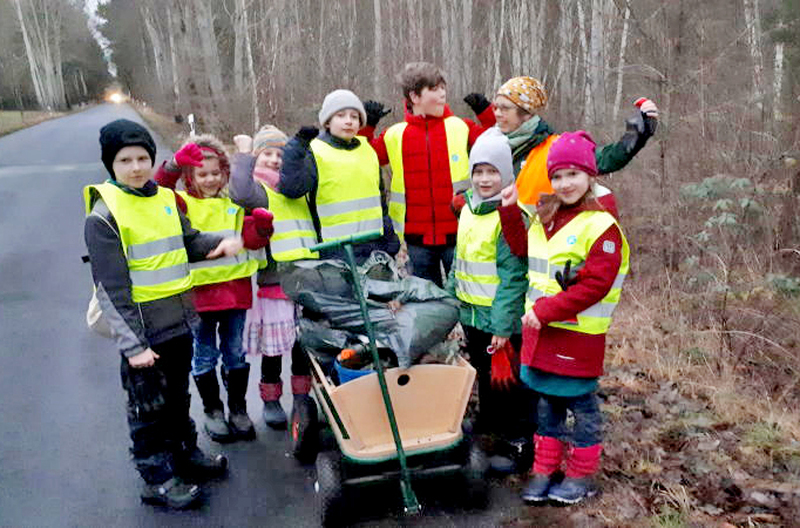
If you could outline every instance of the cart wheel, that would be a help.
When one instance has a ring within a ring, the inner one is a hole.
[[[318,510],[322,526],[326,527],[341,526],[343,511],[343,495],[342,482],[341,459],[337,452],[321,452],[317,458],[316,465],[317,480],[315,486]]]
[[[490,465],[486,454],[478,446],[472,443],[469,447],[466,463],[463,467],[462,472],[466,489],[465,497],[468,507],[482,509],[488,505],[489,493],[489,487],[486,478]]]
[[[289,430],[292,444],[292,452],[295,458],[302,463],[311,463],[315,460],[318,450],[318,417],[316,404],[312,398],[297,398],[292,411]]]

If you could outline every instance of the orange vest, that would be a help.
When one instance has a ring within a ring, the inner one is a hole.
[[[549,150],[552,144],[558,139],[559,135],[553,134],[544,141],[531,150],[520,170],[516,180],[519,195],[519,199],[523,204],[535,206],[538,203],[540,194],[553,194],[553,190],[548,177],[547,164],[547,159]]]

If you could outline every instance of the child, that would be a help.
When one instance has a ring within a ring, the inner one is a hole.
[[[365,138],[356,134],[366,123],[366,115],[363,104],[357,96],[349,90],[340,89],[327,94],[318,115],[323,131],[317,138],[318,129],[304,126],[286,146],[283,164],[277,190],[288,198],[306,197],[319,240],[324,241],[335,240],[374,230],[381,230],[384,236],[376,241],[354,245],[355,258],[360,264],[376,249],[395,255],[399,249],[399,242],[395,234],[382,200],[380,169],[377,155]],[[320,254],[320,258],[335,258],[343,253],[339,250],[329,250]]]
[[[455,245],[458,221],[450,205],[455,193],[461,193],[469,188],[468,149],[485,129],[494,125],[495,121],[489,101],[482,94],[470,94],[465,99],[481,121],[483,127],[453,115],[446,103],[446,84],[442,71],[435,65],[424,62],[406,64],[400,77],[400,82],[404,97],[405,120],[390,127],[379,137],[371,141],[381,165],[390,164],[392,173],[389,210],[395,231],[407,244],[409,260],[413,274],[442,285],[441,265],[449,275]],[[379,102],[367,101],[367,126],[364,130],[364,135],[371,138],[379,119],[387,113]]]
[[[629,250],[627,242],[615,218],[600,205],[591,190],[597,171],[594,142],[587,132],[580,131],[561,135],[551,146],[547,159],[548,173],[555,194],[539,202],[537,213],[528,231],[529,285],[523,322],[522,381],[539,395],[537,433],[534,438],[535,458],[531,480],[521,494],[524,501],[534,503],[549,499],[568,504],[576,503],[596,493],[592,478],[598,469],[601,450],[601,417],[595,392],[603,367],[605,336],[629,266]],[[565,448],[561,438],[568,411],[572,413],[574,421],[567,458],[565,480],[554,484],[550,478],[560,467]]]
[[[194,313],[188,293],[192,285],[188,263],[236,255],[242,248],[241,239],[197,232],[178,208],[175,192],[159,187],[150,179],[157,148],[148,131],[137,123],[122,118],[106,125],[100,131],[101,158],[111,177],[104,183],[84,188],[86,208],[85,239],[89,254],[97,298],[121,354],[121,380],[127,395],[127,413],[134,462],[145,484],[141,494],[142,501],[174,508],[185,508],[196,502],[200,496],[199,486],[185,483],[184,479],[196,480],[222,475],[228,469],[225,455],[207,456],[197,446],[195,425],[190,416],[189,372],[192,354],[191,319]]]
[[[191,269],[194,287],[194,304],[200,316],[200,323],[195,332],[192,374],[204,405],[205,429],[213,441],[224,442],[255,439],[255,430],[246,410],[245,397],[248,383],[250,366],[245,361],[242,343],[246,312],[252,305],[251,277],[258,269],[258,261],[245,251],[226,260],[192,265]],[[262,209],[245,218],[243,209],[235,205],[227,195],[227,187],[230,171],[227,157],[221,142],[211,134],[192,137],[175,155],[173,163],[164,165],[156,174],[156,182],[172,189],[181,177],[186,191],[177,191],[185,204],[186,215],[197,227],[214,232],[230,232],[244,235],[245,247],[252,250],[263,247],[268,241],[271,220],[267,211]],[[229,415],[226,423],[216,370],[217,362],[222,355],[222,378],[227,390]]]
[[[506,138],[498,131],[491,129],[480,136],[473,146],[469,159],[471,189],[466,191],[466,204],[460,212],[454,265],[448,278],[448,289],[461,300],[460,319],[466,338],[470,361],[478,372],[479,407],[480,411],[476,427],[481,433],[498,433],[505,441],[532,434],[526,419],[515,410],[527,411],[520,401],[528,390],[518,387],[505,391],[492,388],[492,362],[491,349],[501,351],[510,339],[515,350],[520,350],[521,336],[520,318],[523,312],[525,293],[527,289],[526,260],[513,255],[501,234],[498,210],[501,189],[514,183],[511,159],[511,151]],[[493,469],[504,472],[513,471],[513,461],[497,453],[491,460]]]
[[[287,136],[273,125],[265,125],[251,138],[244,134],[233,138],[239,152],[234,155],[230,190],[231,200],[249,210],[267,206],[275,216],[275,232],[271,238],[267,267],[259,271],[257,278],[258,292],[253,308],[249,311],[245,328],[245,347],[249,354],[261,354],[261,372],[260,393],[264,405],[262,414],[266,424],[274,429],[286,428],[287,417],[279,401],[283,391],[281,376],[283,356],[291,351],[291,387],[294,401],[307,400],[311,385],[310,365],[302,349],[296,341],[295,305],[284,294],[279,284],[283,263],[318,257],[308,249],[317,243],[317,236],[305,197],[290,199],[276,192]]]

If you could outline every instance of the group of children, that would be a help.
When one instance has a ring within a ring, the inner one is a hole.
[[[465,97],[481,124],[455,117],[446,104],[446,84],[441,70],[430,63],[410,63],[401,76],[406,119],[374,138],[376,124],[388,113],[381,103],[361,100],[349,90],[335,90],[325,97],[318,117],[322,130],[305,126],[291,139],[273,125],[233,139],[237,152],[229,159],[219,139],[207,135],[191,137],[152,177],[156,145],[142,125],[121,119],[100,129],[101,157],[112,178],[86,188],[86,238],[98,302],[111,326],[122,357],[122,383],[128,394],[128,416],[134,461],[144,481],[143,501],[175,508],[193,505],[201,494],[197,482],[226,473],[228,459],[200,452],[189,410],[189,370],[203,402],[205,431],[217,442],[256,438],[244,401],[250,372],[244,353],[260,356],[263,420],[272,428],[286,428],[287,416],[280,404],[282,356],[291,354],[291,390],[296,402],[310,398],[310,364],[296,341],[296,307],[280,289],[280,276],[298,260],[339,257],[338,252],[313,253],[312,245],[380,229],[382,238],[355,246],[356,260],[364,261],[374,249],[395,255],[405,241],[411,273],[444,285],[459,299],[467,352],[478,373],[479,409],[476,433],[494,433],[522,450],[532,437],[536,448],[532,476],[522,495],[526,503],[550,499],[572,503],[594,493],[591,479],[600,457],[600,415],[594,394],[603,363],[604,338],[628,265],[628,246],[617,222],[613,194],[595,183],[594,176],[623,167],[654,133],[657,110],[650,100],[637,101],[639,108],[620,142],[598,149],[585,131],[556,136],[538,114],[548,101],[543,86],[531,77],[517,77],[502,85],[492,103],[478,93]],[[220,356],[229,412],[226,420],[216,370]],[[570,445],[564,481],[551,481],[563,461],[566,438]],[[391,181],[385,190],[380,166],[390,165]],[[565,433],[567,410],[575,417],[573,432]],[[258,288],[254,299],[251,278],[255,273]]]

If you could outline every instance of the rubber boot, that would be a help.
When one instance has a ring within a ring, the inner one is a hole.
[[[311,375],[291,375],[291,386],[294,403],[297,404],[298,400],[307,401],[310,399],[309,393],[311,389]]]
[[[228,425],[225,420],[224,413],[224,408],[219,395],[220,390],[215,369],[198,376],[194,376],[195,383],[203,403],[205,418],[204,427],[211,440],[221,443],[229,442],[234,440]]]
[[[565,504],[574,504],[593,496],[597,493],[593,478],[599,467],[600,456],[602,451],[602,444],[597,444],[592,446],[582,448],[572,447],[569,454],[564,480],[550,489],[548,497],[552,500]]]
[[[267,383],[261,382],[259,385],[261,398],[264,403],[262,415],[266,425],[275,430],[284,430],[287,426],[287,417],[279,401],[282,394],[282,380],[277,383]]]
[[[244,366],[231,370],[226,370],[224,378],[228,394],[228,401],[229,413],[228,424],[232,434],[238,439],[245,440],[252,440],[256,438],[255,428],[247,413],[245,398],[249,379],[250,365],[246,363]]]
[[[563,443],[556,438],[534,435],[534,459],[531,477],[528,483],[521,493],[521,498],[527,503],[540,503],[549,499],[548,494],[552,484],[551,480],[552,476],[560,467],[563,459],[564,447]]]
[[[205,453],[195,445],[194,447],[182,452],[180,456],[176,461],[176,469],[180,476],[191,482],[201,482],[222,477],[226,475],[228,467],[228,458],[223,454],[210,455]]]

